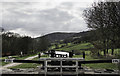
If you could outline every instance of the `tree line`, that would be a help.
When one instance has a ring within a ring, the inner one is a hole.
[[[24,55],[36,53],[47,50],[49,45],[50,45],[49,42],[48,40],[47,42],[47,38],[43,37],[42,37],[38,39],[29,37],[30,36],[20,36],[19,34],[11,32],[6,32],[2,33],[2,56],[11,55],[20,55],[21,53],[21,51]]]
[[[112,56],[114,53],[114,49],[120,48],[120,2],[97,2],[99,3],[95,3],[91,6],[93,7],[88,8],[85,10],[84,11],[83,16],[84,14],[84,18],[87,24],[89,29],[91,30],[91,34],[90,36],[91,42],[94,46],[96,50],[96,53],[100,54],[98,53],[102,51],[103,51],[105,56],[106,56],[106,55],[108,52],[110,48],[112,50],[112,54],[111,52]]]

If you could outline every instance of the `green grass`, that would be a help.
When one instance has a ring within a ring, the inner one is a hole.
[[[81,55],[74,55],[73,58],[81,58],[83,56]]]
[[[89,51],[85,51],[86,56],[87,55],[90,55],[91,52]]]
[[[2,61],[1,63],[0,61],[0,65],[4,66],[5,65],[10,63],[8,62],[6,62]],[[9,57],[1,57],[0,59],[7,59]]]
[[[7,59],[7,57],[0,57],[0,59]]]
[[[117,64],[109,63],[98,63],[94,64],[82,64],[82,66],[84,66],[95,69],[111,69],[118,70],[118,68]]]
[[[29,55],[21,57],[17,57],[16,59],[22,60],[23,59],[33,56],[37,55],[35,54],[31,55]]]
[[[13,56],[11,57],[16,57],[16,59],[21,60],[22,60],[29,57],[37,55],[35,54],[33,55],[29,55],[21,57],[17,56]],[[2,61],[2,66],[7,65],[5,64],[9,64],[9,62],[6,62]],[[8,59],[8,57],[1,57],[1,59]]]
[[[65,48],[66,44],[58,44],[58,46],[59,48],[64,45]],[[52,46],[48,49],[55,49],[56,48],[54,44],[53,46]],[[71,42],[70,44],[69,42],[67,46],[71,46]]]
[[[17,66],[9,67],[10,68],[15,68],[13,69],[20,68],[36,68],[36,67],[41,65],[42,64],[32,63],[24,63],[22,64],[21,64]],[[42,55],[41,58],[45,58],[49,56],[47,55]],[[31,60],[39,60],[39,58],[37,57],[33,59]]]
[[[69,44],[69,45],[62,48],[56,49],[57,50],[61,50],[68,51],[75,50],[75,51],[80,53],[80,52],[84,51],[79,49],[88,49],[93,47],[94,46],[89,43],[83,43],[81,44]],[[89,68],[98,69],[118,69],[118,66],[116,64],[110,63],[98,63],[94,64],[82,64],[82,66],[91,67]],[[94,58],[90,56],[90,51],[85,51],[85,54],[87,54],[86,57],[85,61],[86,60],[97,60],[106,59],[104,57],[102,58],[96,57],[98,58]],[[113,53],[118,55],[119,53],[119,51],[120,49],[116,49],[113,51],[115,52]],[[72,57],[76,58],[80,58],[83,56],[81,55],[76,55]],[[109,53],[110,55],[112,51],[110,50],[112,49],[109,49]],[[104,55],[102,50],[101,54]],[[114,54],[114,56],[115,56],[115,55]]]
[[[89,49],[94,47],[92,44],[88,43],[84,43],[76,44],[68,43],[68,45],[61,48],[55,50],[61,51],[64,50],[65,51],[69,51],[67,52],[74,50],[75,50],[76,53],[79,53],[85,50],[81,50],[84,49]],[[120,52],[119,53],[120,49],[115,49],[114,52],[115,56],[117,53],[117,56]],[[108,54],[111,54],[112,50],[110,49],[109,48]],[[90,54],[90,51],[85,51],[86,55],[87,54]],[[104,55],[104,52],[102,50],[100,54],[103,55]],[[59,47],[63,45],[66,45],[64,44],[59,44]],[[53,45],[53,47],[54,47],[54,46]]]
[[[96,59],[91,57],[91,56],[86,55],[85,58],[85,60],[99,60],[101,59]],[[82,55],[74,55],[73,58],[82,58],[84,56]]]
[[[54,45],[50,47],[50,49],[54,49],[55,47],[55,45]]]
[[[81,44],[69,44],[69,45],[62,48],[61,48],[55,50],[62,50],[69,51],[73,50],[80,51],[82,49],[88,49],[94,46],[89,43],[83,43]],[[70,46],[70,47],[69,48],[69,46]]]
[[[36,67],[41,65],[42,64],[30,63],[24,63],[17,66],[11,67],[8,68],[15,68],[13,69],[22,68],[36,68]]]
[[[62,51],[60,50],[69,51],[74,50],[80,52],[84,51],[85,50],[79,50],[82,49],[88,49],[93,47],[94,46],[89,43],[74,44],[70,43],[69,43],[68,45],[61,48],[55,50],[58,50]],[[97,63],[95,64],[82,64],[83,67],[85,67],[85,66],[90,68],[97,69],[118,69],[118,66],[116,64],[110,63]],[[29,63],[25,63],[17,66],[11,67],[9,68],[36,68],[36,67],[41,65],[42,64]],[[90,55],[90,51],[88,50],[89,51],[85,51],[86,57],[85,60],[100,60],[104,58],[94,58],[96,57],[92,58],[94,57]],[[76,55],[72,57],[76,58],[80,58],[83,56],[81,55]],[[115,49],[114,53],[117,54],[119,54],[119,51],[118,53],[119,49]],[[48,57],[47,55],[44,55],[40,58]],[[59,48],[60,47],[63,45],[66,45],[64,44],[59,44]],[[35,58],[32,60],[38,60],[39,58]],[[111,50],[109,50],[109,54],[111,54]],[[22,59],[27,57],[23,57],[24,58],[19,58],[17,59]],[[52,48],[55,48],[55,46],[52,46]],[[104,53],[102,52],[101,52],[102,54]],[[28,57],[30,56],[26,56]]]
[[[2,62],[2,66],[7,65],[5,64],[9,64],[9,62]]]
[[[120,49],[114,49],[114,55],[112,56],[117,57],[115,56],[120,54]],[[109,56],[110,54],[111,56],[112,51],[110,48],[108,51]],[[102,55],[104,55],[104,52],[102,51],[99,53]]]
[[[119,54],[120,49],[114,49],[114,54]],[[109,48],[108,53],[111,54],[112,52],[111,48],[110,50]]]
[[[82,64],[83,67],[87,67],[95,69],[111,69],[118,70],[118,65],[113,63],[96,63],[94,64]],[[85,60],[100,60],[102,59],[97,59],[93,58],[90,56],[86,56]],[[76,58],[81,58],[83,56],[81,55],[76,55],[72,57]]]
[[[95,64],[82,64],[83,67],[88,67],[94,69],[116,69],[114,70],[118,69],[118,66],[116,64],[110,63],[97,63]],[[18,68],[36,68],[36,67],[41,65],[42,64],[30,63],[25,63],[17,66],[11,67],[8,68],[15,68],[13,69]],[[84,60],[101,60],[99,59],[95,59],[90,56],[86,56],[86,59]],[[76,55],[72,57],[76,58],[81,58],[83,56],[81,55]],[[40,58],[36,57],[38,58],[34,58],[33,60],[38,60]],[[42,56],[45,57],[47,56]]]

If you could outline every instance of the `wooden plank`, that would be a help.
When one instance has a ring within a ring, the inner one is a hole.
[[[39,59],[40,61],[44,60],[42,61],[47,60],[63,60],[69,61],[73,60],[71,61],[76,60],[85,60],[82,58],[41,58]]]
[[[76,61],[76,70],[77,76],[78,76],[78,61]]]
[[[62,59],[60,62],[60,71],[62,74]]]
[[[48,66],[47,67],[51,68],[58,67],[62,67],[60,66]]]
[[[37,63],[44,64],[44,61],[32,60],[17,60],[13,59],[15,60],[12,59],[13,62],[20,63]],[[11,59],[5,59],[4,62],[6,60],[11,61]]]
[[[50,75],[77,75],[77,73],[76,72],[72,72],[68,71],[70,72],[61,72],[63,73],[59,72],[48,72],[45,74]],[[44,72],[39,72],[39,74],[44,74]],[[80,71],[78,74],[81,73]]]
[[[44,61],[44,63],[45,67],[44,65],[45,71],[45,76],[47,72],[47,61]]]
[[[87,64],[100,63],[112,63],[112,60],[91,60],[89,61],[78,61],[79,64]]]
[[[98,63],[112,63],[112,60],[95,60],[85,61],[83,60],[79,61],[79,59],[75,59],[78,60],[79,65],[80,64],[85,64]],[[39,61],[35,60],[13,60],[13,62],[20,63],[37,63],[44,64],[45,58],[43,62],[41,59],[41,57]],[[71,61],[72,61],[72,59],[70,57]],[[49,60],[48,58],[47,62]],[[65,60],[67,60],[66,58]],[[3,61],[5,61],[4,59]],[[56,59],[57,61],[57,58]],[[73,60],[74,61],[74,58]],[[50,59],[50,61],[51,61],[51,60]],[[63,59],[63,61],[64,61],[64,60]]]
[[[61,67],[70,68],[76,68],[76,66],[63,66]]]

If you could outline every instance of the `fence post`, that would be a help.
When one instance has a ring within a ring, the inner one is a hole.
[[[83,57],[85,60],[85,52],[83,52]]]
[[[62,58],[60,61],[60,70],[62,76]]]
[[[45,60],[44,63],[45,67],[44,65],[45,69],[44,67],[45,71],[45,76],[46,76],[47,72],[47,60]]]
[[[118,73],[120,76],[120,62],[116,64],[118,64]],[[120,60],[119,59],[119,61],[120,61]]]
[[[76,72],[78,75],[78,60],[76,60]]]
[[[38,58],[42,57],[41,56],[40,52],[38,55]]]
[[[69,57],[72,58],[73,54],[73,52],[69,52]]]

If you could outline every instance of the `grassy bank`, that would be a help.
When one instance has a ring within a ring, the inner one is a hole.
[[[86,67],[94,69],[114,69],[114,70],[118,69],[118,65],[111,63],[98,63],[94,64],[82,64],[82,67]],[[22,64],[17,66],[11,67],[8,68],[15,68],[13,69],[22,68],[36,68],[36,67],[41,65],[42,64],[30,63],[24,63]],[[86,56],[86,59],[84,60],[99,60],[101,59],[97,59],[90,57],[92,56]],[[81,55],[76,55],[72,57],[76,58],[81,58],[83,56]],[[34,58],[33,60],[38,60],[40,58],[36,57],[38,58]],[[44,56],[42,57],[46,57],[48,56]]]
[[[32,56],[35,56],[36,54],[32,55],[27,55],[22,57],[18,56],[12,56],[14,59],[14,57],[19,60],[22,60]],[[5,64],[9,64],[9,62],[6,62],[2,61],[2,66],[7,65]],[[0,59],[8,59],[8,57],[1,57]]]
[[[36,67],[41,65],[42,64],[32,63],[24,63],[16,66],[10,67],[8,68],[15,68],[13,69],[22,68],[36,68]],[[41,56],[41,58],[45,58],[49,56],[46,55],[42,55],[44,56]],[[39,58],[37,57],[33,59],[31,60],[39,60]]]
[[[94,46],[89,43],[74,44],[70,43],[72,44],[69,43],[68,45],[61,48],[55,50],[59,50],[62,51],[60,50],[67,51],[71,51],[72,50],[80,52],[85,51],[80,49],[87,49],[91,48]],[[118,66],[116,64],[110,63],[97,63],[95,64],[82,64],[83,67],[87,67],[95,69],[118,69]],[[9,68],[36,68],[36,67],[41,65],[42,64],[30,63],[25,63],[17,66],[11,67]],[[98,60],[105,59],[104,55],[103,57],[97,57],[90,55],[90,51],[88,50],[86,52],[85,50],[86,58],[85,60]],[[115,57],[117,53],[118,55],[119,53],[119,49],[115,49],[114,53],[116,54],[110,57]],[[83,56],[81,55],[76,55],[72,57],[76,58],[80,58]],[[111,49],[109,49],[109,53],[107,54],[111,54]],[[49,57],[47,55],[43,55],[42,57]],[[34,58],[33,60],[38,60],[38,58]],[[23,57],[24,58],[17,58],[19,59],[23,59],[27,57]],[[60,46],[64,45],[62,44],[58,45]],[[104,53],[102,52],[101,52],[102,54]],[[28,57],[30,56],[26,56]]]
[[[82,67],[86,67],[94,69],[111,69],[118,70],[118,65],[113,63],[96,63],[94,64],[82,64]],[[86,59],[84,60],[100,60],[102,59],[97,59],[93,58],[90,56],[86,56]],[[78,58],[82,57],[82,55],[76,55],[73,57]]]
[[[82,49],[88,49],[93,47],[94,46],[89,43],[82,43],[80,44],[70,44],[67,46],[57,49],[55,50],[60,50],[69,51],[74,50],[80,53],[81,52],[85,50],[79,50]],[[118,65],[113,63],[98,63],[94,64],[82,64],[83,67],[87,67],[95,69],[118,69]],[[101,58],[93,56],[90,55],[90,51],[88,50],[89,51],[85,51],[86,57],[85,61],[86,60],[98,60],[105,59],[105,57],[101,57]],[[118,55],[120,50],[120,49],[115,49],[114,51],[114,55],[109,57],[109,56],[107,57],[112,58],[113,57],[114,58],[118,57],[115,55]],[[72,57],[78,58],[82,57],[82,55],[76,55]],[[110,55],[112,51],[111,50],[110,48],[108,54],[109,55]],[[103,51],[102,50],[101,55],[103,55]]]
[[[93,47],[94,46],[89,43],[83,43],[81,44],[70,44],[67,46],[57,49],[55,50],[60,50],[69,51],[73,50],[80,51],[82,49],[88,49]]]

